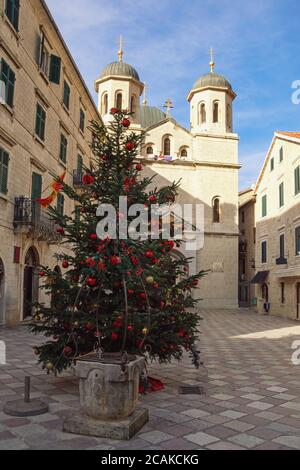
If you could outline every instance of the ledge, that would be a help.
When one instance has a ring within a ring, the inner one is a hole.
[[[179,159],[172,161],[160,160],[156,160],[148,159],[144,157],[140,157],[142,158],[137,158],[138,161],[143,163],[147,165],[152,165],[156,164],[163,165],[180,166],[199,167],[213,167],[217,168],[219,167],[223,168],[240,169],[242,166],[239,164],[230,163],[222,162],[213,162],[201,161],[183,160]]]
[[[35,88],[35,93],[38,98],[42,101],[44,105],[48,108],[50,107],[50,103],[49,102],[43,93],[36,87]]]
[[[14,138],[14,137],[1,127],[0,128],[0,139],[1,139],[10,147],[14,147],[16,144],[17,146],[17,142]]]
[[[3,103],[1,104],[0,105],[1,107],[2,105],[2,109],[3,109],[10,114],[11,117],[13,118],[15,114],[14,108],[10,107],[7,103]]]
[[[47,169],[46,166],[41,163],[36,157],[31,157],[30,160],[31,163],[37,168],[44,173],[48,170]]]
[[[40,144],[44,149],[45,147],[45,142],[39,138],[36,134],[33,134],[33,136],[34,140]]]
[[[69,135],[71,134],[68,128],[65,123],[61,120],[59,120],[59,123],[62,129]]]

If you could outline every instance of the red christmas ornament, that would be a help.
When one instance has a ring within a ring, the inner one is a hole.
[[[154,253],[153,252],[149,250],[149,252],[148,250],[145,254],[146,257],[150,259],[154,258]]]
[[[62,266],[65,270],[66,269],[70,266],[69,265],[68,261],[63,261]]]
[[[97,240],[98,238],[96,233],[91,233],[93,234],[90,234],[89,238],[92,240]]]
[[[63,352],[65,356],[70,356],[72,353],[72,348],[68,346],[66,346],[65,348],[64,346]]]
[[[127,295],[131,295],[129,296],[134,295],[134,291],[130,289],[128,289],[127,293],[129,294]]]
[[[154,203],[158,202],[157,201],[157,196],[153,195],[152,195],[148,198],[149,202]]]
[[[111,265],[114,266],[120,265],[121,263],[122,262],[120,257],[115,255],[111,257],[110,260]]]
[[[103,261],[99,261],[98,266],[99,270],[102,271],[106,270],[106,266],[104,262]]]
[[[143,300],[146,300],[147,298],[147,297],[145,293],[140,293],[139,297]]]
[[[195,279],[192,284],[193,284],[193,286],[197,287],[199,285],[199,281],[196,279]]]
[[[180,338],[184,338],[186,335],[186,331],[182,328],[181,328],[178,335]]]
[[[85,174],[82,179],[83,184],[86,185],[90,185],[94,183],[95,179],[93,175],[89,174]]]
[[[107,161],[108,160],[108,156],[107,155],[103,155],[100,157],[103,161]]]
[[[118,108],[111,108],[110,113],[111,114],[113,115],[118,113],[119,112]]]
[[[130,332],[133,332],[134,331],[134,327],[130,325],[129,325],[127,329],[129,333]]]
[[[60,227],[56,229],[56,232],[62,235],[66,232],[65,231],[63,227]]]
[[[134,256],[133,256],[130,258],[132,263],[134,266],[138,266],[139,262],[138,258]]]
[[[90,278],[92,277],[88,278],[87,282],[88,286],[93,287],[95,287],[97,284],[97,280],[94,278]]]
[[[112,341],[117,341],[119,337],[118,334],[114,333],[112,333],[111,337]]]
[[[141,164],[137,164],[136,166],[136,170],[138,171],[142,171],[142,165]]]
[[[125,146],[126,150],[129,151],[133,151],[135,148],[135,143],[131,141],[130,141],[126,143]]]
[[[116,328],[121,328],[122,324],[123,323],[119,320],[117,320],[113,323],[113,327]]]
[[[124,118],[126,119],[123,119],[122,123],[123,127],[127,128],[130,127],[131,122],[129,121],[131,120]]]
[[[94,327],[94,326],[91,322],[87,322],[85,325],[85,330],[87,331],[91,331]]]
[[[41,277],[41,278],[45,277],[46,273],[42,271],[40,272],[39,273],[39,277]]]
[[[86,264],[90,267],[94,267],[96,265],[96,261],[92,258],[91,257],[86,259]]]

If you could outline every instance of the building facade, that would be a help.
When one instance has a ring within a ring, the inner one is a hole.
[[[80,176],[82,161],[87,165],[91,154],[89,146],[91,136],[88,126],[89,121],[101,119],[91,96],[44,1],[40,0],[0,0],[0,68],[1,92],[0,115],[0,324],[15,324],[30,317],[32,313],[30,305],[32,301],[44,299],[38,288],[38,265],[47,265],[55,269],[54,254],[60,251],[56,231],[46,214],[35,202],[36,198],[51,194],[50,184],[54,176],[59,176],[66,172],[66,182],[72,185],[74,177]],[[59,195],[57,203],[60,210],[70,214],[74,211],[73,203]]]
[[[253,280],[256,289],[257,305],[257,312],[283,316],[293,319],[300,320],[300,133],[288,132],[276,132],[267,155],[255,188],[256,200],[256,274]]]
[[[256,238],[255,215],[255,203],[254,188],[249,188],[239,193],[239,231],[240,235],[239,242],[239,307],[254,307],[256,303],[255,294],[255,287],[251,282],[255,274],[255,256]]]
[[[229,82],[222,76],[215,73],[213,60],[210,64],[211,71],[198,79],[189,94],[191,127],[187,129],[170,116],[170,110],[172,105],[169,99],[166,103],[167,113],[158,108],[149,106],[146,97],[141,104],[141,98],[144,86],[137,71],[130,65],[123,61],[123,51],[119,50],[119,61],[114,62],[105,67],[100,76],[95,82],[95,89],[98,94],[99,111],[107,125],[112,118],[109,111],[113,107],[131,110],[134,114],[131,130],[145,131],[145,139],[141,154],[141,158],[145,165],[145,173],[149,176],[156,175],[154,185],[161,188],[175,181],[181,180],[178,203],[200,204],[204,209],[204,247],[195,253],[197,269],[209,270],[208,274],[201,283],[199,295],[202,299],[202,306],[214,308],[234,308],[238,306],[238,249],[239,239],[238,216],[238,173],[240,166],[238,162],[238,135],[233,132],[233,118],[232,105],[236,96]]]

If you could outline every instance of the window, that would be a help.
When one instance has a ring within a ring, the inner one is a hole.
[[[32,174],[32,178],[31,197],[34,202],[37,199],[41,198],[42,192],[42,177],[40,174],[33,172]],[[37,206],[38,208],[40,207],[38,206]]]
[[[227,106],[227,125],[228,129],[231,129],[232,125],[231,111],[231,107],[229,103]]]
[[[116,107],[118,110],[122,110],[122,106],[123,100],[121,91],[120,93],[119,91],[116,95]]]
[[[66,81],[64,81],[63,101],[63,104],[67,107],[65,108],[69,109],[70,103],[70,91],[71,93],[70,87]]]
[[[164,140],[163,150],[164,156],[170,156],[171,152],[171,142],[169,137],[166,137]]]
[[[213,202],[213,223],[220,223],[220,200],[219,198],[215,198]]]
[[[280,285],[281,283],[281,304],[284,304],[285,302],[285,283],[281,282]]]
[[[8,64],[6,63],[4,59],[2,59],[1,62],[1,72],[0,79],[4,82],[5,86],[5,101],[8,106],[13,107],[14,95],[15,78],[15,74]]]
[[[219,121],[219,104],[218,102],[214,102],[213,105],[213,123],[218,123]]]
[[[132,96],[131,98],[130,107],[130,111],[131,113],[135,113],[135,96]]]
[[[282,182],[279,186],[279,207],[283,207],[284,205],[284,183]]]
[[[279,158],[280,164],[283,160],[284,156],[283,150],[283,147],[281,147],[280,150],[279,154]]]
[[[267,241],[263,241],[265,242],[262,242],[261,247],[261,262],[263,263],[267,263]]]
[[[245,223],[245,213],[246,212],[242,211],[241,216],[241,222],[244,223]]]
[[[271,158],[270,163],[270,171],[273,171],[274,169],[274,158]]]
[[[180,153],[180,156],[184,158],[188,157],[188,154],[187,149],[182,149]]]
[[[262,198],[262,217],[266,217],[267,215],[267,195],[264,195]]]
[[[35,132],[38,137],[43,141],[45,140],[45,129],[46,117],[46,113],[44,109],[42,108],[40,104],[37,104],[36,113],[36,119]]]
[[[64,214],[64,195],[60,193],[59,192],[57,199],[57,210],[60,216],[63,216]]]
[[[296,251],[296,255],[300,255],[300,226],[295,229],[295,241]]]
[[[148,146],[146,151],[147,155],[153,155],[154,154],[153,147],[152,146]]]
[[[40,39],[39,51],[38,64],[41,70],[52,83],[58,84],[60,83],[61,69],[61,58],[57,56],[50,54],[45,44],[45,35],[43,32]]]
[[[60,82],[61,64],[61,58],[51,54],[50,59],[49,78],[50,82],[57,84],[61,83]]]
[[[200,122],[201,124],[206,123],[206,108],[205,103],[201,103],[200,108]]]
[[[102,107],[102,114],[105,115],[108,113],[108,95],[106,92],[103,96]]]
[[[285,235],[283,234],[281,235],[280,236],[280,240],[279,238],[280,244],[280,259],[284,259],[285,257]]]
[[[8,189],[8,173],[9,155],[4,149],[0,148],[0,193],[6,194]]]
[[[82,175],[83,171],[83,158],[79,153],[77,156],[77,169],[78,175]]]
[[[299,194],[300,192],[300,165],[294,170],[295,180],[295,195]]]
[[[68,143],[67,139],[64,134],[61,134],[60,147],[60,160],[64,163],[66,163],[67,159],[67,151]]]
[[[19,29],[19,14],[20,4],[19,0],[6,0],[6,4],[5,11],[6,15],[11,23],[17,32]]]
[[[79,127],[82,132],[84,132],[85,128],[85,114],[83,110],[81,108],[80,111],[80,120]]]

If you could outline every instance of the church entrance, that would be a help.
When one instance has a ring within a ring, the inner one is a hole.
[[[0,257],[0,325],[3,324],[4,324],[5,318],[5,276],[4,265],[2,260]]]
[[[38,301],[39,287],[38,269],[39,261],[39,257],[37,252],[35,248],[31,247],[28,251],[25,258],[24,274],[23,287],[23,320],[25,320],[32,316],[32,310],[33,312],[32,303],[33,303]]]

